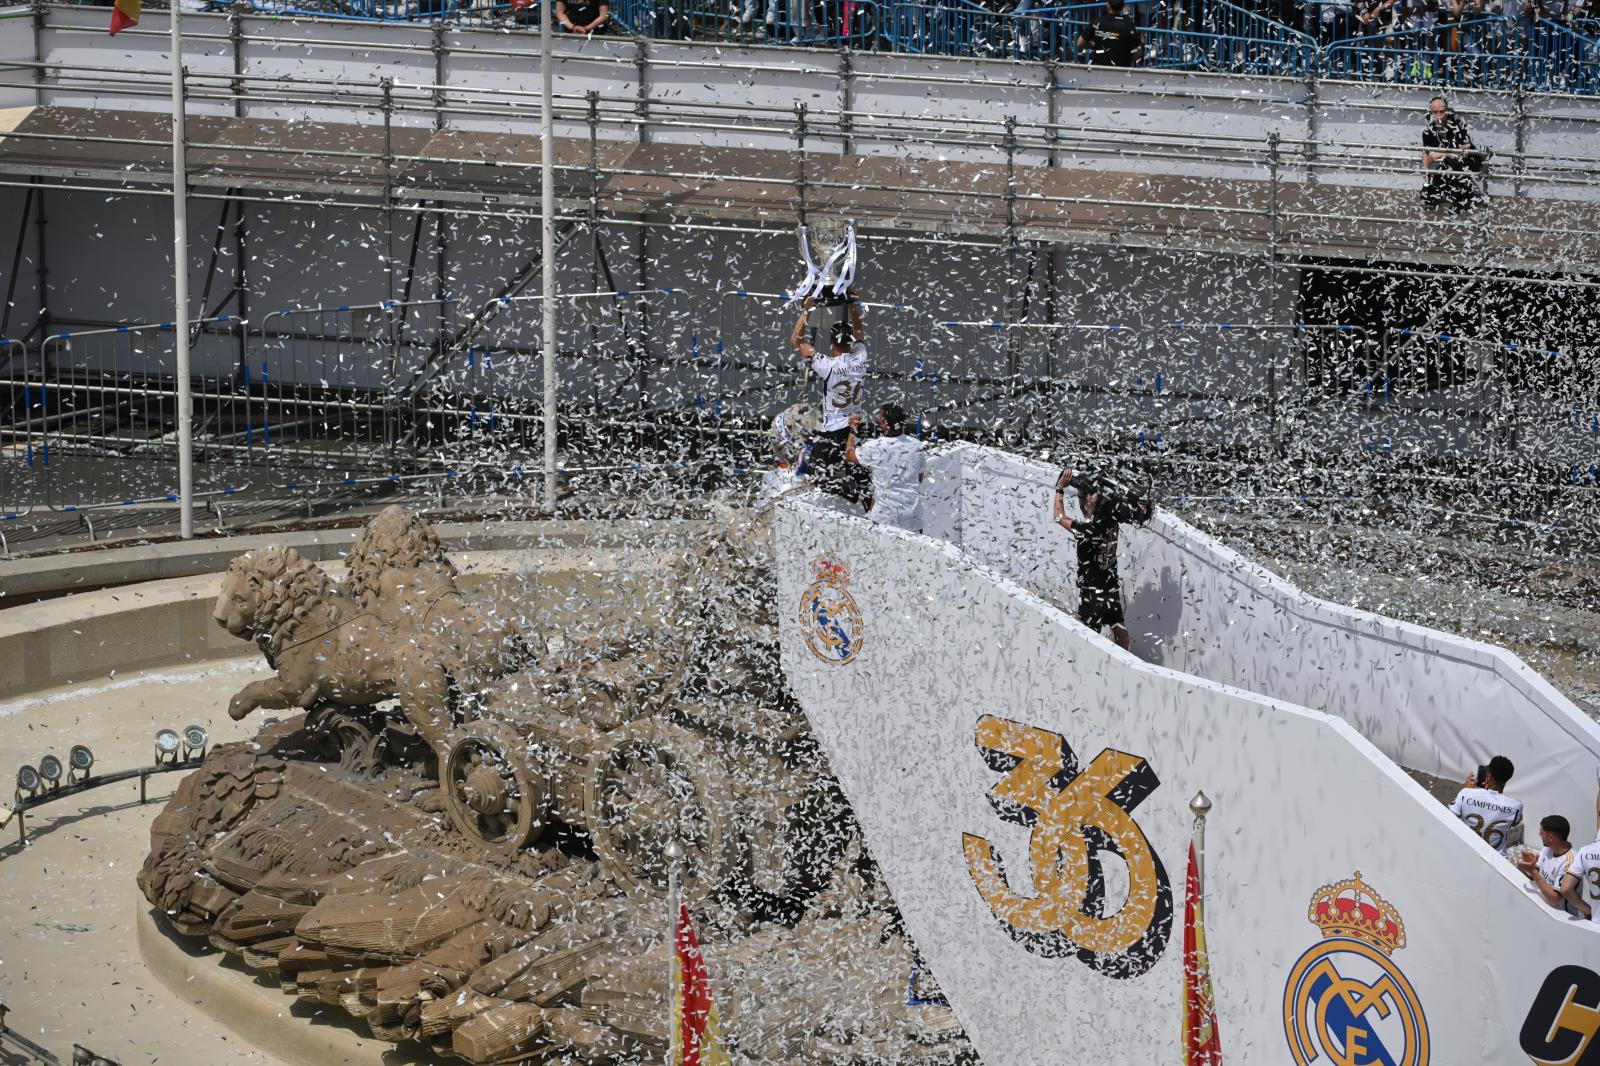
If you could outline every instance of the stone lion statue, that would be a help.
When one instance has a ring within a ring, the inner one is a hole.
[[[447,704],[451,678],[443,662],[410,646],[377,613],[340,592],[325,572],[291,548],[269,547],[249,551],[231,561],[213,611],[213,619],[231,634],[256,641],[277,676],[247,684],[230,700],[229,715],[238,720],[258,708],[309,708],[322,702],[365,707],[397,698],[406,717],[436,751],[443,751],[450,721]]]
[[[399,505],[389,506],[366,525],[345,560],[348,570],[343,589],[353,600],[439,658],[460,690],[476,691],[489,682],[526,666],[531,659],[542,658],[545,650],[537,639],[522,633],[518,621],[492,604],[470,600],[456,585],[457,570],[430,524]]]

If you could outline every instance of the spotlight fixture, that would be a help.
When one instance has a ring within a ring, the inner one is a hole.
[[[197,724],[192,724],[185,728],[182,735],[184,751],[183,756],[185,760],[195,757],[204,757],[208,737],[205,729]]]
[[[87,778],[94,761],[93,753],[86,745],[76,744],[70,749],[68,761],[69,769],[69,780],[76,780],[80,778]]]
[[[34,767],[24,764],[18,768],[16,776],[18,797],[25,792],[31,795],[38,791],[42,783],[39,773]]]
[[[176,762],[181,740],[178,734],[169,728],[163,728],[157,732],[155,739],[155,760],[157,765],[167,762]]]
[[[41,758],[38,768],[39,775],[50,788],[58,787],[64,770],[61,760],[53,754],[47,754]]]

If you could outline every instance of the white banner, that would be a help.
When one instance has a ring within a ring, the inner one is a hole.
[[[784,670],[829,755],[916,942],[987,1064],[1178,1063],[1185,862],[1192,821],[1187,802],[1201,788],[1214,800],[1207,841],[1207,920],[1224,1062],[1392,1064],[1530,1063],[1530,1045],[1566,1063],[1594,1042],[1595,1018],[1574,1007],[1600,1002],[1600,931],[1564,919],[1528,893],[1524,879],[1343,720],[1138,660],[957,548],[788,498],[778,505],[779,605]],[[942,522],[968,545],[997,519],[991,501],[947,494]],[[994,551],[1043,583],[1068,579],[1054,551],[1028,552],[1038,534]]]
[[[1600,754],[1600,727],[1514,655],[1492,646],[1316,599],[1160,509],[1148,527],[1123,526],[1119,559],[1132,651],[1144,660],[1329,713],[1350,723],[1388,757],[1403,766],[1457,781],[1498,753],[1511,758],[1517,770],[1508,790],[1526,803],[1532,843],[1538,818],[1559,812],[1573,824],[1574,840],[1590,840]],[[943,460],[942,485],[959,475],[961,509],[971,517],[957,542],[968,556],[1073,613],[1077,604],[1074,539],[1051,521],[1051,495],[1058,468],[988,449],[960,444]]]

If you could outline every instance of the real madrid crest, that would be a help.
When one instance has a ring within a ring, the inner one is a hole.
[[[820,660],[831,665],[843,665],[852,661],[860,651],[863,632],[862,613],[848,589],[851,574],[845,565],[819,558],[814,565],[815,580],[802,595],[799,612],[800,627],[813,654]]]
[[[1283,1020],[1290,1051],[1297,1066],[1326,1062],[1335,1066],[1429,1066],[1429,1030],[1420,1001],[1409,982],[1390,957],[1406,943],[1404,926],[1396,909],[1377,894],[1356,871],[1354,878],[1321,887],[1312,898],[1307,918],[1321,929],[1323,940],[1304,953],[1293,966],[1284,991]]]

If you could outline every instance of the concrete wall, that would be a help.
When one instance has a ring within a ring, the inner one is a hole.
[[[0,699],[144,668],[198,660],[257,654],[254,645],[231,636],[211,622],[210,614],[228,559],[262,543],[294,544],[336,578],[344,573],[337,555],[353,536],[353,530],[307,537],[275,536],[87,553],[82,567],[74,566],[72,555],[0,564],[0,589],[56,584],[79,569],[90,580],[110,580],[113,572],[136,580],[146,574],[209,568],[214,572],[152,580],[0,610]],[[445,528],[465,587],[515,610],[533,632],[577,635],[607,624],[645,617],[664,594],[662,570],[676,541],[696,528],[693,523],[613,523],[605,537],[583,522],[560,530]],[[499,549],[459,550],[474,541],[522,544]],[[58,568],[53,576],[42,571],[51,562]]]
[[[1530,827],[1546,814],[1563,814],[1579,829],[1587,825],[1596,789],[1591,770],[1600,760],[1600,727],[1518,658],[1504,649],[1316,599],[1166,512],[1159,512],[1147,527],[1127,526],[1121,531],[1119,561],[1133,653],[1147,662],[1322,711],[1348,723],[1394,763],[1456,781],[1495,754],[1507,754],[1519,769],[1510,789],[1527,803]],[[936,495],[934,509],[948,513],[959,504],[960,535],[946,534],[972,558],[1071,613],[1077,606],[1075,539],[1051,521],[1051,490],[1059,468],[975,446],[960,445],[949,451],[941,477],[959,480],[959,494],[947,483]],[[939,527],[948,531],[954,523],[941,517]]]

